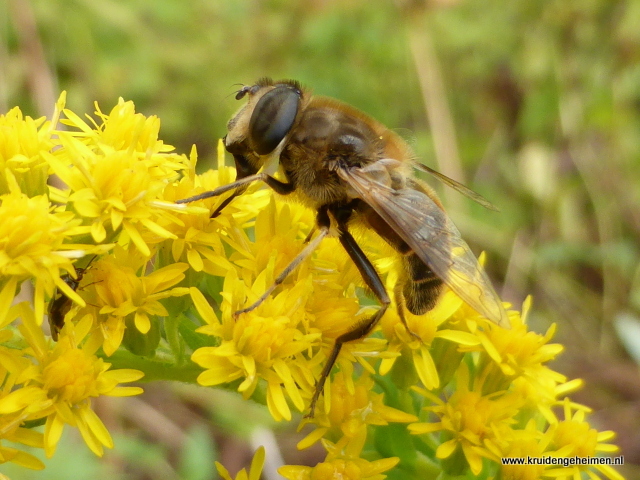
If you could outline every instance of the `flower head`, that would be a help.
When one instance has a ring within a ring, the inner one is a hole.
[[[150,256],[150,243],[175,236],[160,225],[160,219],[170,214],[171,208],[160,201],[164,189],[170,181],[178,178],[179,172],[187,168],[188,160],[183,156],[165,153],[173,149],[157,139],[159,122],[155,117],[148,118],[136,113],[132,102],[121,101],[108,116],[97,111],[103,123],[92,128],[69,110],[63,110],[68,119],[65,123],[79,130],[70,132],[58,131],[58,149],[52,154],[45,154],[46,159],[53,170],[68,187],[70,194],[58,194],[88,227],[94,241],[100,243],[113,236],[122,228],[126,237],[143,255]]]
[[[144,373],[134,370],[109,370],[111,365],[96,357],[93,350],[81,345],[92,325],[92,320],[88,315],[76,325],[65,326],[66,333],[50,351],[43,333],[37,324],[32,310],[23,302],[19,307],[22,321],[20,331],[28,343],[34,364],[21,372],[19,384],[10,393],[0,400],[0,412],[11,415],[21,415],[21,421],[46,418],[44,440],[45,454],[52,456],[65,424],[77,427],[91,450],[98,455],[102,455],[104,446],[111,448],[113,444],[110,435],[91,407],[91,399],[102,395],[125,396],[140,394],[142,390],[136,387],[118,387],[119,383],[135,381],[142,377]]]
[[[215,385],[230,382],[239,378],[244,379],[237,389],[247,398],[252,395],[262,378],[267,381],[267,403],[274,419],[291,419],[290,409],[284,397],[285,392],[299,411],[303,411],[304,403],[300,389],[311,389],[310,383],[303,373],[307,364],[300,354],[311,347],[319,336],[312,334],[305,334],[298,328],[292,315],[300,297],[300,287],[291,292],[285,291],[273,299],[269,298],[255,310],[241,315],[235,321],[228,306],[240,304],[236,295],[245,296],[244,283],[231,274],[225,281],[222,322],[219,320],[198,289],[191,289],[191,294],[199,313],[209,325],[199,328],[200,332],[220,337],[221,345],[214,347],[202,347],[193,353],[192,360],[206,369],[197,379],[201,385]]]
[[[62,289],[71,297],[78,298],[61,279],[62,272],[76,274],[68,250],[63,241],[74,233],[78,223],[68,214],[52,209],[48,199],[42,195],[30,198],[21,192],[9,173],[11,192],[0,197],[0,327],[12,319],[7,318],[9,308],[18,287],[24,280],[33,279],[35,283],[35,299],[36,316],[41,323],[43,317],[45,294],[52,297],[55,286]]]
[[[564,457],[593,457],[603,453],[610,454],[619,451],[618,447],[607,442],[615,438],[615,433],[611,431],[597,432],[586,420],[587,408],[575,408],[567,397],[564,402],[564,420],[550,426],[546,433],[549,439],[549,448],[562,452]],[[574,465],[560,469],[550,470],[545,473],[550,476],[564,475],[568,478],[578,478],[585,472],[592,478],[607,478],[617,480],[622,478],[614,469],[607,465],[599,465]],[[595,476],[599,474],[603,477]]]
[[[370,375],[366,370],[355,382],[342,371],[335,375],[330,386],[331,394],[331,405],[328,414],[320,410],[313,419],[306,421],[317,424],[319,427],[297,444],[299,449],[307,448],[323,437],[342,437],[348,439],[356,439],[363,426],[372,425],[386,425],[391,422],[406,423],[418,421],[416,416],[388,406],[384,402],[384,394],[373,391],[374,383]]]
[[[80,310],[76,315],[90,312],[99,328],[92,333],[97,343],[102,345],[106,354],[110,355],[121,345],[126,325],[126,320],[131,319],[134,326],[140,333],[145,334],[150,330],[152,318],[168,316],[168,312],[159,300],[170,297],[188,294],[188,289],[174,286],[184,279],[184,271],[189,267],[185,264],[176,263],[159,269],[147,275],[142,275],[141,269],[144,265],[144,258],[137,253],[116,248],[114,256],[107,257],[94,263],[86,276],[94,294],[86,310]]]
[[[479,475],[482,470],[482,458],[486,457],[497,461],[494,451],[490,446],[500,441],[501,437],[510,430],[512,425],[516,422],[515,417],[522,403],[520,397],[510,394],[485,396],[481,394],[482,386],[479,381],[470,388],[469,372],[464,362],[459,369],[456,389],[450,397],[445,400],[439,398],[423,389],[415,389],[435,404],[424,409],[435,416],[436,421],[410,424],[408,429],[414,434],[423,434],[442,431],[447,440],[439,445],[436,451],[436,458],[447,459],[456,453],[462,454],[461,458],[465,459],[474,475]]]
[[[49,173],[49,167],[42,154],[51,150],[54,144],[52,137],[53,130],[66,96],[62,94],[56,106],[52,122],[48,121],[43,117],[35,120],[28,116],[24,116],[18,107],[13,108],[5,115],[0,115],[0,196],[11,192],[9,175],[14,178],[20,191],[24,192],[28,197],[32,197],[45,194],[47,190],[47,180]]]

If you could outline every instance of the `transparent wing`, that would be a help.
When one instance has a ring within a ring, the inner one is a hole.
[[[381,168],[364,168],[339,168],[337,172],[341,178],[347,181],[360,198],[375,210],[433,272],[459,296],[480,314],[501,326],[509,328],[508,318],[500,300],[485,272],[453,223],[428,195],[414,189],[406,188],[394,190],[381,181]]]
[[[435,177],[443,183],[488,209],[495,211],[499,211],[499,209],[481,195],[467,187],[461,183],[425,165],[419,163],[415,163],[414,168],[429,174]]]

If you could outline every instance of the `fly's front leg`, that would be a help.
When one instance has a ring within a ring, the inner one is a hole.
[[[263,181],[276,192],[282,195],[286,195],[293,192],[295,188],[294,184],[282,182],[265,173],[259,173],[257,174],[251,175],[226,185],[217,188],[211,191],[204,192],[198,195],[178,200],[174,203],[182,204],[213,197],[221,195],[227,192],[238,188],[245,187],[256,181]]]
[[[292,183],[288,183],[282,182],[266,174],[258,174],[260,175],[264,175],[264,178],[259,178],[255,180],[262,180],[277,193],[281,195],[287,195],[291,193],[295,190],[295,185]],[[210,218],[216,218],[227,205],[235,198],[245,192],[249,185],[244,185],[234,191],[234,193],[224,200],[216,209],[212,214]],[[248,176],[243,178],[249,178]]]
[[[245,187],[256,181],[266,181],[265,179],[268,175],[264,173],[260,173],[258,174],[254,174],[215,189],[210,191],[204,192],[198,195],[178,200],[174,203],[182,204],[196,201],[221,195],[227,192],[241,187]]]
[[[365,282],[381,304],[380,309],[371,317],[355,325],[352,329],[338,337],[328,358],[317,382],[310,406],[310,412],[305,416],[309,418],[314,416],[315,407],[327,379],[336,361],[344,343],[360,339],[364,337],[370,333],[382,317],[390,304],[390,299],[383,283],[373,265],[351,235],[346,228],[346,222],[341,222],[340,215],[336,215],[339,222],[340,234],[339,239],[342,245],[356,265]]]
[[[231,149],[236,166],[236,181],[256,174],[260,168],[259,163],[256,158],[252,156],[250,157],[244,153],[244,148],[237,145],[226,146],[226,136],[222,140],[227,150]],[[218,217],[223,209],[230,204],[233,199],[245,192],[248,187],[248,184],[237,189],[219,205],[213,213],[212,213],[210,218],[214,218]],[[239,149],[240,150],[233,153],[233,150]]]

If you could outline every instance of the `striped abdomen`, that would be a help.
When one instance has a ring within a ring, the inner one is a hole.
[[[405,301],[406,308],[414,315],[421,315],[434,308],[443,283],[441,279],[413,252],[409,246],[377,213],[367,206],[360,209],[370,226],[374,230],[397,251],[402,255],[402,274],[399,281],[399,285],[396,291],[400,288]]]
[[[443,283],[441,279],[435,275],[431,269],[419,259],[417,255],[405,244],[407,251],[398,250],[403,254],[402,258],[405,275],[400,280],[402,291],[407,309],[414,315],[420,315],[425,313],[434,308]]]

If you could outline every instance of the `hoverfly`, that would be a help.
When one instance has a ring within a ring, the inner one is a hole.
[[[56,287],[52,299],[49,304],[48,313],[48,317],[52,339],[57,342],[59,337],[60,332],[64,326],[65,322],[65,317],[71,308],[72,304],[72,300]],[[84,268],[75,267],[76,275],[76,279],[67,273],[60,278],[74,291],[77,290],[83,278],[86,271],[97,256],[94,255]]]
[[[271,288],[252,305],[235,313],[240,314],[256,308],[319,244],[329,233],[332,226],[337,228],[339,241],[354,262],[365,282],[382,306],[365,322],[361,322],[337,338],[319,378],[310,405],[310,417],[314,414],[315,406],[343,344],[367,336],[384,314],[391,300],[378,273],[349,231],[350,224],[357,221],[372,229],[402,255],[402,274],[395,290],[400,319],[409,332],[416,336],[408,327],[403,313],[405,308],[415,315],[422,315],[433,308],[444,284],[480,314],[498,325],[509,328],[508,317],[485,272],[445,212],[441,203],[433,191],[413,176],[413,169],[423,170],[487,207],[493,207],[484,198],[457,182],[416,162],[408,145],[395,133],[357,109],[332,98],[313,96],[295,81],[287,80],[275,82],[265,77],[253,85],[244,87],[237,92],[236,99],[247,97],[247,102],[228,122],[228,132],[224,139],[225,147],[234,157],[237,170],[236,182],[177,202],[186,203],[234,191],[213,213],[213,218],[252,182],[263,181],[278,194],[287,195],[296,192],[302,201],[316,210],[316,236],[277,278]],[[259,170],[271,160],[278,160],[286,181],[279,180]]]

